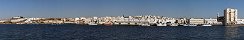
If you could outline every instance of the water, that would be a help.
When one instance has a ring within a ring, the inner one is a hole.
[[[149,27],[131,26],[91,26],[73,25],[36,25],[38,24],[32,25],[18,25],[11,24],[7,25],[0,25],[0,40],[136,40],[134,39],[141,40],[243,40],[244,38],[244,27],[226,27],[222,26],[204,27]]]

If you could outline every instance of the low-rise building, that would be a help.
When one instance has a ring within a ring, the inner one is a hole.
[[[177,19],[176,22],[176,23],[181,24],[186,24],[187,23],[187,19],[185,18],[179,18],[181,19]]]
[[[244,24],[244,19],[237,19],[237,24]]]
[[[218,22],[218,21],[219,20],[210,18],[208,19],[204,19],[204,21],[205,23],[203,24],[222,24],[222,22]]]
[[[197,19],[192,18],[188,19],[188,24],[204,24],[204,19]]]
[[[188,24],[222,24],[222,22],[218,22],[218,20],[216,19],[208,18],[210,19],[206,19],[200,18],[202,19],[198,19],[190,18],[192,19],[188,19]]]

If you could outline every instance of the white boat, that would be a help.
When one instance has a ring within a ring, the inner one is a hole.
[[[178,26],[178,24],[172,24],[169,26]]]
[[[119,25],[119,23],[114,23],[115,25]]]
[[[128,23],[119,23],[123,25],[128,25]]]
[[[61,25],[59,24],[50,24],[53,25]]]
[[[158,24],[156,25],[158,26],[168,26],[165,24],[160,23]]]
[[[203,24],[205,25],[201,25],[204,26],[213,26],[209,24]]]
[[[196,26],[198,25],[190,24],[187,24],[185,25],[182,26]]]
[[[141,24],[141,26],[151,26],[148,24]]]
[[[169,25],[172,26],[179,26],[177,25]]]
[[[11,22],[19,22],[27,20],[28,19],[21,18],[23,19],[15,19],[9,21]]]
[[[88,23],[88,25],[97,25],[99,24],[92,23]]]
[[[187,25],[190,26],[198,26],[196,25]]]

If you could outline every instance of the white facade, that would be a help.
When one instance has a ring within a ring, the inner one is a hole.
[[[244,19],[237,19],[237,24],[244,24]]]
[[[238,20],[237,15],[237,9],[228,8],[224,10],[224,18],[225,16],[224,24],[227,25],[232,25],[237,23],[237,18]]]
[[[204,24],[204,19],[198,19],[190,18],[192,19],[188,19],[188,24]]]
[[[222,24],[222,22],[218,22],[217,19],[213,19],[209,18],[211,19],[205,19],[205,24]]]
[[[213,19],[211,18],[209,19],[188,19],[188,23],[191,24],[222,24],[222,22],[218,22],[217,19]]]
[[[9,20],[0,20],[0,23],[7,22]]]

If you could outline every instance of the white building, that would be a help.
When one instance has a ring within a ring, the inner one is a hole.
[[[186,24],[187,23],[187,19],[185,18],[179,18],[181,19],[177,19],[176,22],[180,24]]]
[[[244,24],[244,19],[237,19],[237,24]]]
[[[232,25],[237,24],[237,18],[238,20],[237,15],[237,9],[229,8],[228,8],[224,10],[224,18],[225,18],[223,23],[225,24],[223,25]]]
[[[204,19],[206,25],[207,24],[222,24],[222,22],[218,22],[217,19],[213,19],[211,18],[209,19]]]
[[[188,24],[222,24],[222,22],[218,22],[217,19],[211,19],[213,18],[205,19],[198,19],[190,18],[192,19],[188,19]]]
[[[204,19],[198,19],[190,18],[192,19],[188,19],[188,24],[204,24]]]

